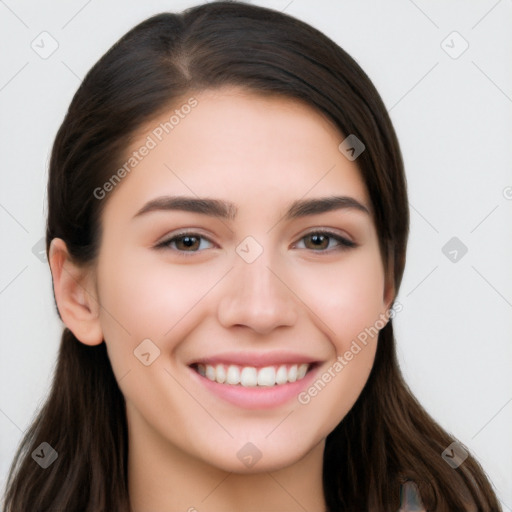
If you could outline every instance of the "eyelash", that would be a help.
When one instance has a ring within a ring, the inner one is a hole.
[[[316,253],[330,253],[334,250],[347,250],[358,246],[357,244],[333,232],[326,230],[320,230],[316,231],[312,231],[301,237],[299,241],[301,241],[305,238],[312,235],[323,235],[335,240],[340,243],[337,248],[315,250],[313,249],[307,249]],[[191,256],[202,251],[198,250],[192,251],[184,251],[177,249],[171,249],[169,244],[183,238],[192,237],[207,240],[211,243],[214,243],[206,237],[198,233],[190,231],[186,231],[177,234],[159,243],[154,247],[157,249],[167,249],[175,251],[186,257]]]

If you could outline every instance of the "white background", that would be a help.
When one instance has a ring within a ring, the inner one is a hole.
[[[410,195],[411,231],[406,270],[399,298],[404,310],[395,318],[400,362],[407,381],[423,405],[443,427],[469,447],[492,479],[505,510],[512,510],[512,342],[512,76],[512,2],[508,0],[462,1],[343,1],[272,0],[253,3],[282,10],[319,28],[353,56],[374,82],[390,112],[403,151]],[[0,221],[2,240],[0,286],[0,391],[0,482],[2,488],[17,444],[48,391],[62,327],[55,310],[49,268],[32,253],[33,246],[43,237],[45,224],[47,167],[51,144],[72,97],[85,73],[120,36],[143,19],[162,11],[179,11],[197,2],[146,0],[142,2],[75,0],[65,2],[1,0],[0,5],[0,124],[1,158]],[[45,30],[58,42],[59,48],[48,59],[42,59],[30,45]],[[468,252],[454,263],[442,253],[442,248],[454,235],[468,247]],[[451,33],[456,30],[470,46],[457,58],[450,57],[463,49],[464,41]]]

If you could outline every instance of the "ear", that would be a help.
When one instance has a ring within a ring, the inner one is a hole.
[[[383,302],[387,312],[391,307],[395,298],[395,288],[392,274],[391,276],[389,273],[386,277],[385,288],[384,286]]]
[[[389,255],[389,259],[387,267],[385,274],[385,281],[383,295],[383,304],[385,307],[386,312],[388,312],[392,306],[396,296],[396,293],[394,281],[394,253],[391,249],[388,253]]]
[[[49,260],[53,281],[53,287],[56,301],[60,316],[65,325],[70,329],[78,340],[87,345],[99,345],[103,340],[103,335],[99,319],[100,306],[98,301],[93,272],[72,262],[65,242],[59,238],[54,238],[50,245]]]

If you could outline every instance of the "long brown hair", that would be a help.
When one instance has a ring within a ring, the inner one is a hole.
[[[138,129],[188,93],[233,84],[261,94],[282,95],[307,102],[334,122],[342,135],[356,134],[367,148],[356,160],[372,203],[383,261],[398,293],[404,269],[409,220],[406,184],[399,145],[384,104],[368,77],[347,53],[318,30],[292,17],[266,8],[228,2],[215,2],[185,10],[181,14],[163,13],[142,22],[121,38],[91,69],[76,92],[55,140],[50,162],[48,192],[47,253],[52,238],[63,238],[75,263],[90,264],[96,259],[101,232],[101,212],[108,198],[99,201],[92,192],[106,182],[122,162],[122,156]],[[404,381],[396,359],[392,320],[380,332],[374,366],[364,389],[352,409],[326,439],[323,474],[324,493],[329,512],[375,510],[396,512],[400,505],[400,485],[411,479],[418,486],[425,508],[430,511],[501,510],[492,487],[476,460],[471,455],[454,470],[440,455],[454,440],[421,408]],[[130,511],[127,483],[127,430],[124,399],[113,374],[105,344],[90,347],[78,341],[69,329],[64,328],[50,394],[22,440],[10,470],[5,499],[5,512],[39,511],[107,512]],[[30,454],[44,441],[59,453],[54,463],[45,470],[35,463]]]

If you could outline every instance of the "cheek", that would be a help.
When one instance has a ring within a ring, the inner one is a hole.
[[[311,308],[317,318],[322,320],[324,333],[330,338],[337,351],[346,350],[346,346],[364,330],[373,326],[383,311],[384,275],[380,260],[373,251],[359,251],[336,265],[326,265],[322,268],[316,269],[314,273],[304,273],[304,278],[301,282],[301,293],[304,298],[304,302]]]
[[[166,396],[157,399],[156,389],[174,389],[179,397],[179,389],[172,388],[173,381],[161,368],[167,354],[172,353],[186,335],[189,324],[196,316],[200,310],[197,306],[219,276],[193,270],[193,266],[178,266],[155,262],[149,264],[134,251],[130,255],[116,250],[116,257],[103,259],[98,269],[99,293],[101,304],[101,323],[111,365],[124,396],[138,403],[141,407],[148,406],[147,414],[151,416],[155,401],[162,403]],[[138,346],[149,348],[150,356],[158,355],[148,367],[135,356],[142,353]],[[155,345],[150,344],[140,345],[145,339],[150,339]]]
[[[192,266],[179,266],[145,261],[137,258],[136,251],[133,256],[124,256],[113,261],[106,261],[101,270],[100,280],[103,284],[100,290],[102,304],[133,337],[137,335],[159,338],[184,316],[205,292],[208,283],[204,274],[193,270]],[[112,319],[105,315],[105,325],[112,325]]]
[[[191,321],[199,321],[198,315],[204,315],[204,298],[224,272],[221,268],[205,266],[201,269],[193,265],[182,265],[170,264],[160,257],[149,260],[137,254],[137,250],[115,252],[115,257],[107,258],[108,250],[98,269],[99,291],[101,306],[101,323],[112,365],[117,375],[121,375],[134,365],[134,351],[144,339],[150,339],[158,346],[161,352],[171,353],[185,335]]]
[[[378,331],[376,323],[383,311],[384,275],[380,259],[374,253],[361,251],[341,264],[330,268],[326,267],[304,282],[303,293],[308,294],[306,303],[311,304],[318,320],[316,324],[330,342],[332,350],[330,358],[321,367],[315,381],[299,397],[299,401],[310,414],[314,413],[323,418],[322,432],[325,436],[332,431],[354,405],[368,379],[373,365],[377,347]]]

